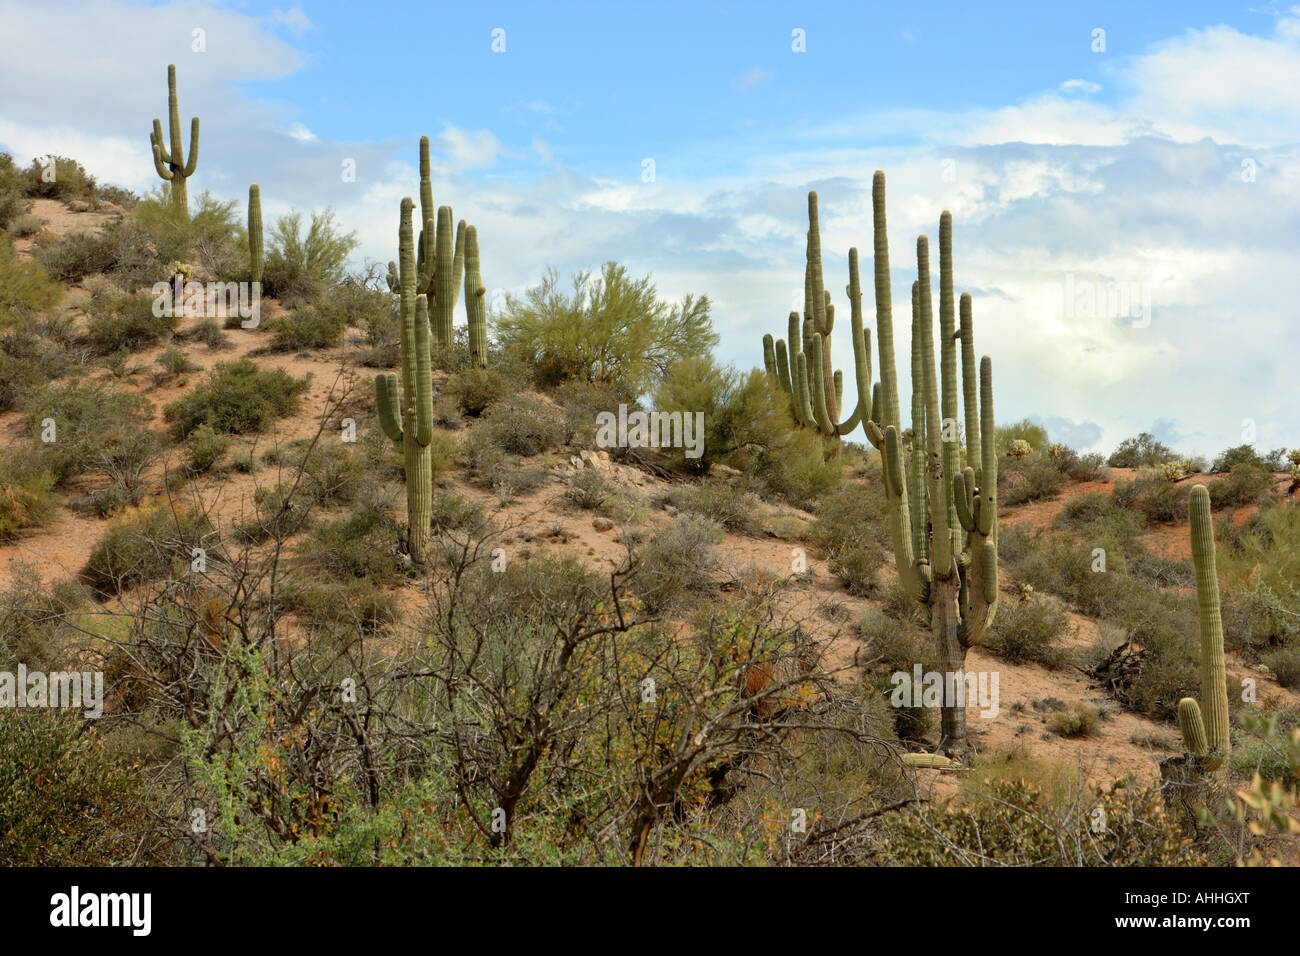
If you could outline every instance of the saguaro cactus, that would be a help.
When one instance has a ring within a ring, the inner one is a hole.
[[[954,316],[951,217],[945,210],[940,221],[940,364],[936,381],[928,237],[917,240],[918,279],[912,290],[912,444],[910,461],[905,457],[895,365],[884,174],[877,170],[873,182],[874,267],[880,382],[873,390],[870,414],[863,426],[871,443],[882,452],[884,485],[896,564],[904,591],[911,598],[927,606],[940,669],[955,685],[964,679],[966,650],[979,642],[995,615],[997,599],[996,506],[997,459],[995,450],[991,358],[980,359],[977,397],[970,295],[960,296],[960,329]],[[956,755],[966,749],[965,708],[946,698],[941,711],[941,750]],[[968,465],[959,470],[957,341],[962,346],[962,370]],[[978,448],[979,467],[973,466]]]
[[[399,396],[398,377],[392,373],[377,375],[375,381],[377,405],[381,426],[390,439],[403,444],[408,512],[408,550],[413,562],[424,563],[428,549],[432,506],[432,455],[430,447],[433,429],[430,333],[427,297],[416,292],[417,276],[412,223],[413,201],[408,197],[402,200],[399,232],[401,343],[401,391]]]
[[[1178,705],[1178,718],[1187,751],[1197,760],[1201,769],[1213,773],[1223,768],[1230,752],[1230,741],[1225,658],[1209,492],[1205,486],[1198,484],[1191,489],[1189,508],[1191,524],[1190,530],[1197,590],[1201,659],[1201,704],[1192,698],[1183,698]]]
[[[416,257],[418,293],[425,294],[433,305],[434,315],[433,331],[437,347],[450,352],[454,342],[453,318],[465,263],[465,242],[466,224],[463,219],[456,226],[453,245],[453,214],[450,206],[434,207],[431,174],[430,146],[428,136],[422,136],[420,142],[420,182],[421,226]]]
[[[264,252],[262,214],[260,199],[260,188],[258,184],[251,184],[249,188],[248,213],[248,241],[251,270],[251,282],[261,283],[264,266]]]
[[[199,117],[193,117],[191,122],[190,151],[186,161],[182,140],[177,96],[176,67],[172,63],[168,68],[170,149],[165,149],[161,121],[155,117],[150,138],[151,148],[157,174],[171,185],[172,204],[188,213],[187,179],[195,173],[198,155],[199,139]]]
[[[810,191],[808,199],[809,224],[806,249],[804,315],[801,325],[798,312],[790,312],[788,323],[788,340],[776,340],[769,334],[763,337],[765,367],[769,375],[790,397],[794,416],[798,424],[815,428],[827,435],[848,435],[869,415],[871,377],[870,332],[863,327],[857,250],[851,249],[849,255],[850,282],[846,289],[850,304],[852,337],[858,393],[856,408],[845,421],[838,421],[843,391],[843,379],[841,371],[832,371],[831,340],[835,311],[824,285],[817,198],[816,191]]]
[[[465,253],[465,286],[464,290],[469,333],[469,340],[471,363],[479,367],[487,367],[486,305],[485,296],[486,290],[481,281],[479,251],[476,226],[468,226],[464,233]]]

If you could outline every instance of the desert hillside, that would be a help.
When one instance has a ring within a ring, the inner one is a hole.
[[[770,375],[679,361],[650,377],[647,391],[525,359],[508,347],[530,303],[492,307],[484,362],[455,304],[456,347],[432,358],[428,555],[413,555],[402,444],[384,434],[374,377],[394,373],[405,388],[399,296],[380,266],[318,274],[270,236],[258,325],[211,314],[156,316],[154,282],[243,280],[248,270],[248,231],[233,207],[191,195],[189,217],[176,221],[161,201],[98,188],[82,169],[66,194],[25,196],[0,262],[0,643],[8,668],[102,670],[105,716],[91,725],[0,733],[0,759],[67,768],[46,818],[33,809],[1,839],[17,855],[36,845],[105,862],[856,862],[982,862],[960,820],[987,834],[1113,840],[1089,862],[1226,863],[1255,856],[1297,863],[1295,836],[1252,835],[1229,819],[1202,821],[1171,796],[1162,763],[1185,752],[1178,701],[1202,696],[1196,577],[1188,512],[1192,486],[1208,487],[1218,561],[1232,745],[1219,786],[1249,790],[1254,774],[1293,788],[1300,705],[1299,466],[1242,445],[1217,462],[1188,462],[1145,435],[1107,461],[1066,449],[1030,423],[997,423],[996,615],[965,657],[967,671],[997,677],[996,714],[968,703],[964,747],[949,748],[936,708],[890,704],[898,675],[937,667],[928,618],[899,578],[881,453],[857,429],[840,440],[806,427]],[[600,447],[597,415],[650,396],[729,422],[703,461],[663,448]],[[54,820],[73,806],[91,822],[63,838]],[[1028,824],[1002,819],[1000,807],[1016,807]],[[1112,830],[1089,830],[1103,806]],[[908,756],[947,753],[934,767]],[[190,829],[197,810],[212,828]]]

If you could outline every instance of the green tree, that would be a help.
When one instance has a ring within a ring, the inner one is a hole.
[[[679,359],[707,354],[719,341],[710,320],[708,297],[688,294],[675,306],[660,300],[651,276],[632,280],[623,264],[606,262],[597,278],[584,270],[573,277],[571,294],[561,290],[559,274],[550,269],[543,280],[520,297],[509,296],[496,325],[499,340],[507,354],[533,368],[539,382],[547,386],[571,379],[613,385],[632,395],[642,394],[665,376],[670,366]]]

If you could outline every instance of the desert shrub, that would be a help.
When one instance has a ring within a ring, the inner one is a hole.
[[[11,154],[0,151],[0,228],[6,227],[15,219],[27,213],[30,208],[26,195],[26,190],[22,172],[15,163]]]
[[[571,479],[565,493],[567,499],[579,508],[585,510],[598,510],[611,498],[612,490],[598,469],[592,468],[584,468]]]
[[[60,485],[88,471],[142,464],[138,456],[152,451],[141,437],[152,410],[147,400],[136,394],[116,390],[101,383],[79,382],[56,382],[34,392],[26,403],[28,410],[26,422],[32,436],[41,436],[47,420],[52,420],[55,440],[38,446],[44,462]]]
[[[1131,468],[1156,467],[1180,457],[1173,450],[1159,441],[1150,433],[1144,432],[1135,437],[1123,440],[1109,457],[1106,464],[1111,467]]]
[[[637,408],[634,396],[630,396],[612,384],[592,383],[569,379],[549,391],[549,395],[563,410],[566,426],[566,439],[580,448],[592,449],[596,447],[597,415],[602,412],[609,412],[617,415],[620,404],[627,404],[630,412]]]
[[[1070,628],[1068,616],[1056,601],[1036,595],[1025,601],[1000,601],[994,625],[986,632],[982,644],[1003,659],[1013,663],[1033,662],[1051,669],[1061,669],[1068,661],[1068,653],[1059,643]]]
[[[34,158],[25,173],[27,195],[33,198],[57,199],[65,201],[75,199],[93,200],[96,195],[96,180],[75,160],[61,156],[44,156]]]
[[[1002,456],[1006,455],[1015,441],[1022,441],[1028,445],[1031,451],[1046,452],[1049,445],[1049,436],[1045,428],[1032,422],[1027,418],[1020,421],[997,426],[995,432],[995,446]]]
[[[479,505],[452,492],[440,491],[435,493],[431,506],[431,526],[435,534],[447,534],[455,532],[478,534],[489,524],[487,517]]]
[[[875,574],[884,562],[884,545],[888,535],[885,502],[880,494],[865,494],[860,486],[852,485],[826,496],[818,504],[811,539],[825,556],[830,570],[852,594],[863,595],[873,593]]]
[[[203,424],[191,431],[186,441],[186,457],[189,469],[196,474],[206,473],[218,463],[228,450],[231,440],[228,435],[216,432],[210,425]]]
[[[1093,736],[1096,732],[1100,716],[1096,709],[1082,704],[1072,703],[1065,709],[1054,713],[1048,723],[1052,731],[1063,737],[1072,738]]]
[[[102,291],[92,295],[87,310],[90,314],[87,331],[87,340],[92,350],[100,356],[125,350],[133,352],[155,344],[173,333],[179,324],[179,319],[173,315],[154,315],[154,296],[143,293],[119,293],[111,291]]]
[[[243,281],[249,278],[250,269],[246,248],[241,246],[241,224],[237,201],[216,199],[206,190],[190,198],[188,214],[172,205],[167,187],[159,186],[139,203],[129,218],[106,230],[116,245],[118,261],[113,273],[126,288],[170,278],[159,273],[159,267],[175,261],[192,262],[213,279],[223,281]]]
[[[1111,493],[1112,499],[1118,507],[1134,511],[1141,515],[1149,525],[1187,520],[1190,485],[1169,482],[1155,470],[1141,473],[1131,480],[1118,479]]]
[[[1261,455],[1253,445],[1243,444],[1226,450],[1216,456],[1209,470],[1215,473],[1231,472],[1238,465],[1250,465],[1269,472],[1277,472],[1287,470],[1287,450],[1283,448],[1274,449],[1266,455]]]
[[[486,431],[492,444],[503,451],[528,457],[559,446],[564,437],[563,416],[552,406],[532,396],[516,395],[499,402],[488,410],[480,427]]]
[[[857,636],[864,646],[859,655],[864,662],[874,660],[873,668],[891,674],[897,672],[911,672],[915,664],[920,663],[924,670],[929,670],[935,652],[927,633],[911,622],[902,621],[874,607],[863,612],[857,624]]]
[[[447,383],[447,393],[454,399],[461,411],[472,417],[479,417],[492,405],[501,399],[512,390],[511,384],[506,377],[492,369],[467,368],[452,376]]]
[[[843,480],[843,462],[840,449],[812,429],[792,428],[785,432],[779,442],[770,447],[758,447],[747,457],[743,470],[759,479],[772,492],[804,508],[841,485]]]
[[[0,412],[25,407],[28,397],[50,382],[59,378],[67,371],[71,360],[68,351],[68,342],[62,342],[31,324],[25,323],[0,333]]]
[[[267,328],[272,334],[271,348],[278,351],[297,351],[333,348],[339,345],[346,330],[346,317],[341,311],[311,305],[298,308],[289,314],[277,317],[267,322]]]
[[[399,538],[398,524],[387,514],[386,501],[367,501],[359,502],[345,517],[317,524],[299,548],[300,558],[311,567],[339,580],[364,579],[376,584],[394,583],[401,577],[401,564],[393,545]]]
[[[209,318],[201,321],[190,333],[193,337],[204,344],[208,349],[213,351],[228,347],[231,339],[222,331],[222,326],[214,319]]]
[[[658,531],[639,552],[632,580],[634,590],[648,609],[661,610],[673,605],[689,592],[709,587],[711,574],[718,568],[717,545],[725,535],[718,523],[699,515],[678,516],[669,526]]]
[[[1208,483],[1212,507],[1217,510],[1240,507],[1255,503],[1272,488],[1273,482],[1272,470],[1253,463],[1245,462],[1233,465],[1227,477],[1214,480]]]
[[[200,425],[207,424],[218,432],[238,434],[265,431],[275,420],[295,412],[300,394],[308,387],[308,381],[295,379],[282,369],[263,371],[249,358],[233,362],[216,364],[205,381],[186,395],[165,407],[164,413],[179,438],[183,438]]]
[[[1011,506],[1053,497],[1059,494],[1066,481],[1065,475],[1041,452],[1030,450],[1020,457],[1007,457],[999,465],[997,479],[999,502],[1004,505]]]
[[[585,271],[574,276],[572,294],[562,292],[558,274],[551,269],[540,284],[527,290],[522,297],[508,296],[505,307],[493,323],[506,356],[533,370],[537,383],[546,387],[571,379],[615,385],[630,394],[643,394],[680,358],[707,354],[719,341],[709,318],[710,303],[707,296],[686,295],[679,306],[661,302],[650,276],[634,281],[622,265],[612,262],[603,265],[598,279]]]
[[[1136,514],[1118,504],[1112,496],[1101,492],[1092,492],[1072,499],[1066,502],[1056,520],[1057,525],[1073,530],[1082,541],[1095,542],[1100,546],[1118,545],[1127,553],[1135,550],[1137,541],[1142,531],[1142,522]]]
[[[88,276],[110,272],[118,261],[112,236],[104,233],[87,230],[78,230],[69,233],[52,243],[34,250],[34,256],[44,267],[51,277],[64,282],[77,282]]]
[[[114,751],[97,728],[89,728],[81,714],[52,710],[16,710],[0,709],[0,857],[10,866],[127,866],[136,861],[139,842],[137,823],[150,806],[139,769],[132,760]]]
[[[1267,654],[1263,658],[1263,664],[1268,667],[1280,685],[1295,690],[1300,688],[1300,647],[1286,647],[1278,649]]]
[[[10,235],[20,238],[29,237],[36,234],[48,221],[31,214],[21,214],[8,224],[7,229]]]
[[[264,273],[262,281],[264,294],[289,302],[297,300],[312,302],[320,298],[328,287],[335,285],[343,278],[348,258],[359,243],[354,233],[343,234],[335,222],[333,210],[328,208],[318,213],[312,213],[310,225],[304,236],[302,214],[296,211],[281,217],[267,238]]]
[[[1104,457],[1098,453],[1086,453],[1075,457],[1067,462],[1065,470],[1067,475],[1073,480],[1083,482],[1100,480],[1105,461]]]
[[[181,568],[188,569],[194,548],[205,547],[210,561],[216,556],[211,526],[206,517],[160,504],[129,512],[112,521],[92,551],[78,577],[101,597],[109,597],[142,583],[164,577]]]
[[[56,280],[57,276],[51,277],[41,263],[19,259],[7,241],[0,241],[0,333],[20,320],[33,318],[41,311],[57,304],[62,296],[62,288]]]
[[[1295,744],[1290,737],[1300,715],[1295,709],[1267,716],[1253,706],[1242,710],[1240,732],[1234,735],[1233,747],[1230,757],[1230,764],[1234,776],[1249,779],[1257,772],[1264,781],[1275,781],[1286,787],[1295,787],[1298,781],[1297,772],[1300,768],[1295,759]]]
[[[381,632],[399,619],[399,606],[397,593],[385,590],[369,579],[352,578],[345,581],[295,579],[285,586],[285,603],[301,618],[318,630],[342,630],[346,632],[371,634]]]
[[[989,785],[986,798],[969,801],[964,807],[924,804],[887,819],[880,857],[885,864],[912,866],[1054,865],[1059,866],[1205,866],[1205,856],[1167,813],[1158,789],[1115,786],[1092,799],[1063,800],[1046,797],[1039,789],[1024,781],[998,781]],[[1102,833],[1096,833],[1094,811],[1100,807],[1107,825]]]
[[[54,493],[55,477],[44,464],[38,454],[22,448],[0,450],[0,542],[10,541],[21,531],[43,526],[57,509],[57,499]]]
[[[183,350],[176,346],[170,346],[159,355],[157,362],[167,376],[172,377],[178,376],[194,369]]]
[[[687,486],[681,498],[681,508],[704,516],[716,522],[729,533],[755,535],[761,531],[761,518],[763,507],[761,499],[740,482],[725,480],[706,480]]]

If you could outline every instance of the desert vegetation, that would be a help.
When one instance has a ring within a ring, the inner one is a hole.
[[[251,184],[246,208],[194,191],[200,120],[182,140],[175,68],[168,68],[169,137],[156,119],[149,142],[162,187],[145,197],[102,184],[71,158],[25,169],[0,154],[0,672],[102,674],[102,716],[56,707],[0,708],[0,860],[18,864],[282,865],[333,864],[1209,865],[1296,860],[1295,784],[1300,768],[1300,453],[1229,447],[1207,465],[1140,433],[1104,457],[1055,442],[1041,423],[995,421],[993,361],[975,350],[975,296],[959,291],[950,213],[938,219],[937,324],[928,236],[912,237],[910,421],[903,427],[883,171],[872,182],[872,323],[854,247],[842,264],[823,261],[817,192],[808,194],[803,311],[788,314],[787,338],[763,337],[760,368],[723,365],[706,292],[666,302],[652,280],[613,260],[488,303],[489,240],[434,199],[429,139],[420,140],[418,194],[392,209],[396,258],[386,267],[351,262],[357,239],[328,209],[292,211],[263,232],[261,188]],[[250,287],[258,317],[198,306],[158,314],[156,302],[197,282]],[[856,400],[830,362],[836,307],[824,276],[844,266]],[[959,673],[994,695],[951,700],[942,679]],[[31,773],[57,784],[32,791]]]

